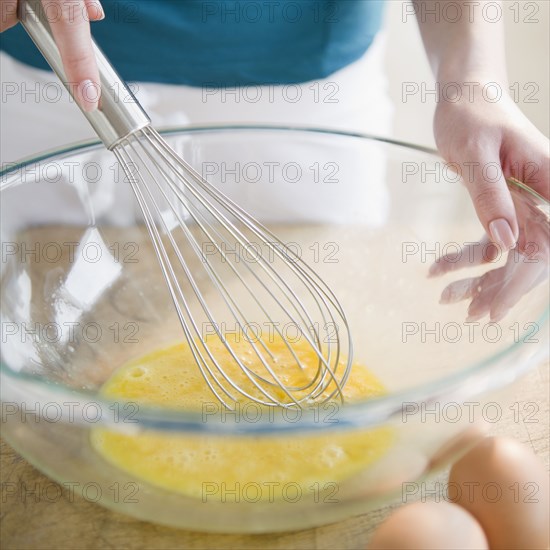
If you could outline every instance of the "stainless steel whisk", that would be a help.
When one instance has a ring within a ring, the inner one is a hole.
[[[260,404],[270,406],[301,407],[337,398],[343,401],[342,389],[349,375],[352,359],[352,345],[347,322],[339,302],[325,283],[271,232],[206,180],[174,151],[150,124],[150,119],[100,50],[93,43],[101,80],[101,98],[98,110],[83,113],[107,148],[112,151],[120,163],[138,202],[167,286],[188,343],[205,382],[223,405],[232,409],[240,395]],[[24,27],[64,85],[72,92],[65,75],[60,55],[40,0],[25,0],[19,2],[19,17]],[[236,383],[226,371],[216,349],[237,366],[247,382],[245,387]],[[289,383],[293,368],[305,373],[304,360],[313,357],[317,366],[300,384]],[[279,342],[285,354],[284,365],[275,365],[272,342]],[[230,339],[227,332],[236,332]],[[304,346],[308,352],[304,358]]]

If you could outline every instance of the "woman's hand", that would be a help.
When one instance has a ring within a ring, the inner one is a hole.
[[[465,184],[470,194],[478,216],[492,242],[506,250],[512,249],[519,237],[519,222],[505,178],[513,177],[521,181],[548,199],[550,198],[550,157],[549,142],[523,114],[509,96],[505,85],[472,79],[468,86],[453,83],[453,87],[442,85],[441,89],[460,90],[454,97],[461,97],[456,102],[451,95],[441,97],[436,110],[434,122],[434,133],[439,152],[448,163],[455,163],[459,167]],[[499,92],[501,97],[496,101],[491,101],[491,93],[496,97]]]
[[[45,12],[61,55],[68,83],[72,89],[73,95],[85,111],[92,111],[97,108],[100,92],[99,74],[91,42],[90,21],[97,21],[104,18],[104,12],[99,0],[41,0]],[[17,24],[17,0],[0,0],[0,33]]]
[[[508,255],[506,267],[491,270],[481,277],[459,281],[448,286],[442,297],[443,302],[470,299],[469,317],[476,320],[489,312],[493,321],[503,317],[508,309],[528,290],[547,275],[548,245],[548,218],[535,225],[529,218],[534,212],[521,212],[521,200],[514,204],[505,178],[515,177],[549,199],[549,168],[550,160],[548,140],[528,121],[508,95],[504,38],[503,3],[499,0],[454,0],[456,18],[441,17],[442,2],[438,0],[411,0],[429,61],[441,91],[434,122],[435,139],[440,153],[448,163],[456,163],[471,196],[478,216],[487,234],[482,241],[499,247],[482,257],[470,250],[464,255],[469,261],[454,263],[448,258],[440,258],[430,271],[432,276],[461,267],[493,261],[500,251]],[[496,20],[486,16],[490,6],[501,14]],[[539,250],[535,259],[530,256],[535,248]]]
[[[522,192],[514,190],[514,201],[505,179],[515,177],[548,199],[550,195],[549,170],[550,161],[548,140],[525,118],[504,90],[500,101],[491,103],[479,88],[480,95],[463,97],[458,101],[442,98],[436,111],[434,126],[437,145],[443,158],[459,167],[465,184],[469,191],[480,220],[488,234],[478,244],[469,246],[463,251],[458,262],[452,257],[442,257],[430,268],[430,275],[435,276],[466,267],[484,264],[491,265],[503,253],[508,255],[505,266],[489,270],[481,276],[459,280],[448,285],[442,293],[441,303],[450,303],[469,299],[468,320],[475,321],[489,313],[491,321],[499,321],[521,297],[548,277],[548,265],[550,240],[548,219],[527,206],[526,202],[517,199]]]
[[[464,278],[453,282],[446,286],[441,295],[441,304],[450,304],[465,300],[470,300],[467,322],[474,322],[489,314],[490,321],[497,322],[504,318],[510,309],[527,293],[547,279],[549,274],[550,242],[549,226],[547,215],[531,211],[519,214],[520,226],[520,241],[517,247],[506,253],[506,262],[504,266],[490,269],[480,276]],[[459,256],[451,255],[441,257],[430,267],[430,276],[437,276],[469,267],[484,265],[490,266],[501,258],[502,251],[485,236],[479,243],[468,244]],[[517,205],[519,210],[526,207],[524,203]]]

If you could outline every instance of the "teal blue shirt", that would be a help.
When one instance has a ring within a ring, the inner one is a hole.
[[[381,23],[383,0],[377,0],[157,0],[102,0],[106,17],[103,21],[92,23],[93,36],[125,80],[183,84],[194,86],[221,86],[295,83],[324,78],[361,57],[369,47]],[[47,65],[20,25],[2,34],[0,48],[23,63],[47,70]]]

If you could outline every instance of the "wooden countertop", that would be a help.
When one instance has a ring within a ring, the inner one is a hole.
[[[21,457],[6,442],[1,443],[1,484],[0,545],[3,550],[38,549],[180,549],[258,549],[364,549],[372,532],[398,502],[360,516],[339,523],[298,532],[261,535],[213,535],[168,528],[136,520],[107,510],[76,496],[72,497],[39,472]],[[513,402],[519,404],[514,407],[520,414],[503,407],[507,412],[493,428],[494,434],[511,436],[523,442],[537,453],[549,468],[549,365],[545,364],[534,370],[516,385]],[[35,487],[43,487],[52,484],[51,499],[31,495],[24,499],[19,489],[13,496],[11,488],[25,486],[29,492]],[[521,411],[531,410],[523,406],[535,402],[537,410],[530,418],[522,417]]]

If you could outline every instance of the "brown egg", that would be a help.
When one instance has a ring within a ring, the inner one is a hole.
[[[484,529],[491,549],[547,549],[549,540],[549,477],[543,465],[531,451],[515,440],[506,438],[488,438],[477,445],[452,466],[449,478],[448,498],[470,512]]]
[[[368,546],[369,549],[388,550],[392,549],[407,550],[487,550],[489,547],[482,529],[476,520],[465,510],[461,507],[445,501],[439,502],[418,502],[401,507],[395,512],[377,529]]]

